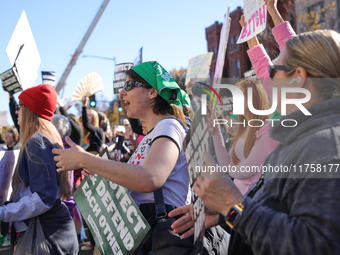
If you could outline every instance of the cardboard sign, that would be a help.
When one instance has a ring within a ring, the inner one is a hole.
[[[190,80],[192,78],[204,78],[202,79],[208,78],[213,52],[208,52],[210,53],[200,55],[193,58],[189,59],[189,63],[186,74],[185,83],[186,85]]]
[[[186,138],[186,144],[185,153],[190,181],[191,192],[191,199],[194,206],[194,216],[195,220],[194,227],[194,244],[195,252],[192,254],[201,254],[203,246],[203,239],[205,232],[205,219],[206,209],[202,201],[192,190],[194,184],[198,176],[202,174],[196,168],[204,165],[203,151],[209,151],[209,132],[208,130],[209,126],[208,122],[207,115],[201,115],[201,111],[198,111],[195,116],[192,123],[188,134]]]
[[[0,126],[7,126],[7,115],[8,111],[0,111]]]
[[[6,49],[6,52],[12,67],[15,66],[18,73],[18,77],[19,83],[23,90],[33,86],[36,79],[38,75],[38,71],[41,61],[39,53],[29,24],[26,16],[25,11],[23,11]]]
[[[12,151],[0,151],[0,206],[2,206],[6,200],[7,201],[8,201],[12,192],[12,188],[11,184],[12,178],[13,173],[18,160],[19,154],[19,150],[14,150]]]
[[[1,74],[0,73],[0,78],[2,81],[2,83],[6,88],[9,93],[15,93],[22,90],[18,77],[18,75],[16,67],[14,67],[10,69]]]
[[[93,176],[85,177],[81,184],[74,194],[74,198],[80,211],[88,226],[93,236],[97,246],[101,254],[133,254],[150,229],[150,227],[132,198],[127,189],[109,181],[97,175]],[[107,147],[101,155],[104,158],[108,158]]]
[[[230,29],[230,22],[231,20],[229,16],[230,9],[230,5],[225,16],[225,20],[221,30],[220,37],[219,47],[214,76],[213,84],[213,88],[214,86],[218,80],[222,78],[223,70],[225,59],[225,55],[227,47],[228,40]]]
[[[124,86],[126,79],[127,76],[126,76],[125,72],[133,67],[135,65],[132,63],[120,63],[122,64],[117,64],[115,68],[115,73],[113,83],[114,90],[114,94],[119,94],[122,89]]]
[[[244,0],[244,10],[245,24],[238,39],[237,44],[243,43],[265,30],[267,21],[267,8],[264,1],[262,0]]]

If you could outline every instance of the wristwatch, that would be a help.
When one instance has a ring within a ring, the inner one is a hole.
[[[230,209],[229,213],[225,216],[225,221],[227,225],[231,228],[232,228],[236,225],[240,218],[242,214],[244,205],[243,206],[243,201],[238,204],[235,205]]]

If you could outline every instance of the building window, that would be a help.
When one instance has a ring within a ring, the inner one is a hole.
[[[238,39],[238,35],[235,36],[235,41],[236,49],[239,49],[239,44],[237,44]]]
[[[232,36],[230,39],[230,48],[232,52],[234,49],[234,39]]]
[[[311,25],[318,24],[319,24],[325,21],[325,15],[324,2],[320,2],[320,3],[315,4],[307,8],[308,18],[308,20]]]
[[[237,60],[237,77],[240,77],[241,75],[241,71],[240,62],[241,61]]]
[[[234,79],[236,76],[236,71],[235,68],[236,70],[235,65],[235,60],[232,60],[232,75]]]

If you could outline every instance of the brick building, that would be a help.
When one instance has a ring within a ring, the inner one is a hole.
[[[248,48],[247,43],[236,44],[241,31],[241,27],[239,21],[242,15],[242,8],[237,6],[237,9],[230,13],[231,20],[229,38],[222,78],[243,78],[245,72],[252,67],[246,52]],[[219,47],[220,33],[223,24],[216,21],[213,25],[205,29],[208,52],[214,52],[214,53],[210,69],[210,76],[213,77],[216,65],[217,53]],[[269,15],[268,20],[267,29],[258,36],[259,40],[264,46],[271,59],[275,58],[279,53],[278,45],[275,42],[271,34],[271,29],[274,25]],[[296,22],[294,4],[294,0],[278,0],[278,8],[284,20],[288,20],[296,31]]]

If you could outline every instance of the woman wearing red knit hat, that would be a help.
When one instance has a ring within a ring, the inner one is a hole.
[[[19,102],[20,108],[17,112],[18,116],[18,124],[20,125],[22,146],[12,180],[13,190],[11,197],[11,203],[0,207],[0,220],[4,222],[14,222],[16,230],[21,236],[18,241],[16,249],[27,249],[27,247],[20,246],[20,239],[25,233],[29,222],[35,220],[39,219],[46,241],[46,253],[51,254],[78,254],[78,243],[75,228],[67,207],[62,203],[60,198],[65,199],[69,198],[71,195],[68,173],[57,173],[52,151],[53,148],[63,148],[62,140],[57,130],[51,122],[52,117],[56,108],[57,100],[57,93],[51,85],[43,84],[24,90],[19,96]],[[26,234],[33,235],[32,231]],[[26,251],[30,253],[33,251]]]

